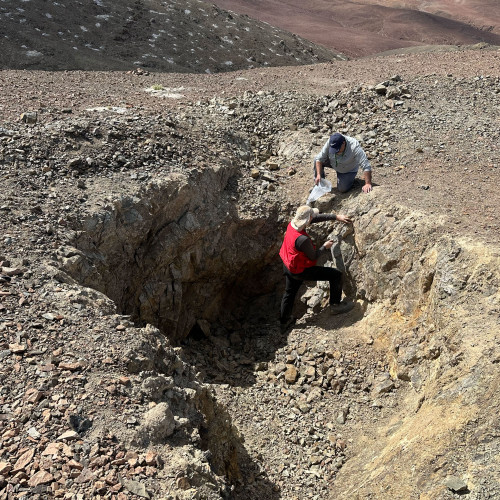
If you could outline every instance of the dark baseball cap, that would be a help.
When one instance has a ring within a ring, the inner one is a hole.
[[[334,133],[330,138],[330,151],[335,154],[338,153],[342,145],[345,141],[345,139],[343,135],[339,133]]]

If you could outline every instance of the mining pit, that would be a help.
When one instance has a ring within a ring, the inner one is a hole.
[[[328,284],[304,287],[295,311],[301,316],[292,331],[280,335],[277,318],[283,279],[276,257],[289,214],[268,205],[265,217],[240,216],[231,167],[204,170],[197,178],[179,175],[150,185],[142,196],[126,196],[82,221],[68,244],[57,252],[63,269],[81,285],[103,292],[135,325],[155,332],[147,355],[131,354],[129,369],[143,377],[142,390],[171,416],[172,428],[168,433],[145,423],[130,441],[138,447],[190,438],[205,453],[212,472],[223,479],[222,495],[231,498],[417,498],[446,498],[472,490],[487,470],[496,466],[490,437],[499,424],[494,412],[488,412],[488,400],[498,400],[498,344],[491,332],[498,331],[499,258],[480,245],[454,238],[438,230],[441,221],[390,203],[390,193],[381,192],[375,200],[359,192],[343,199],[328,195],[316,202],[322,210],[349,213],[355,221],[352,227],[323,223],[310,228],[316,241],[334,238],[336,243],[328,263],[346,272],[345,294],[358,301],[355,310],[343,317],[331,317],[323,308],[327,302]],[[201,488],[211,484],[208,472],[192,472],[189,484]],[[471,439],[482,449],[463,464]],[[183,415],[184,437],[180,439],[172,415]],[[288,488],[288,479],[293,473],[303,477],[302,487]],[[163,336],[168,346],[159,354],[154,344]]]
[[[499,50],[477,48],[470,52],[395,55],[362,61],[204,76],[89,73],[4,72],[2,102],[5,119],[0,128],[0,159],[2,163],[0,330],[3,336],[0,371],[0,493],[16,498],[205,499],[447,499],[463,497],[476,500],[499,497],[499,349],[498,154]],[[337,130],[360,139],[374,167],[374,190],[365,196],[358,183],[350,193],[325,195],[315,203],[321,212],[347,213],[354,221],[352,228],[335,222],[310,228],[316,244],[330,237],[336,242],[327,262],[346,272],[345,293],[357,302],[350,314],[332,318],[325,309],[329,294],[323,283],[303,288],[295,306],[298,323],[282,335],[276,315],[284,284],[278,252],[287,223],[311,186],[311,161],[330,133]],[[147,90],[153,87],[184,88],[185,97],[174,103]],[[28,120],[19,120],[20,105]]]

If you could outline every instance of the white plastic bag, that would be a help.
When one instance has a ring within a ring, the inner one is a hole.
[[[317,200],[323,195],[331,192],[332,186],[331,182],[321,177],[319,184],[314,186],[309,195],[307,201],[307,205]]]

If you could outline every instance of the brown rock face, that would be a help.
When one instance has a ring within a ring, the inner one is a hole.
[[[45,471],[37,471],[28,481],[29,486],[34,487],[52,482],[53,478],[52,474],[49,473]]]
[[[269,237],[274,230],[273,222],[263,219],[239,219],[236,205],[225,192],[230,178],[236,171],[232,167],[222,166],[215,169],[206,169],[197,177],[189,179],[181,175],[173,176],[165,182],[151,185],[150,190],[141,198],[125,197],[116,202],[112,213],[105,216],[98,214],[83,222],[81,234],[72,242],[78,250],[67,247],[59,252],[62,264],[69,274],[83,284],[101,291],[116,302],[121,309],[144,321],[157,325],[173,340],[185,337],[196,323],[205,320],[212,321],[225,310],[229,311],[237,296],[245,292],[245,280],[274,260],[276,245],[269,247]],[[275,285],[271,282],[259,292],[264,293]]]

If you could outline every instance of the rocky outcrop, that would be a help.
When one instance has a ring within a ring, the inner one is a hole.
[[[197,176],[174,175],[162,182],[152,183],[143,192],[116,200],[113,206],[86,219],[77,231],[71,246],[62,247],[58,252],[63,268],[77,281],[102,292],[112,299],[122,311],[133,315],[137,320],[157,325],[171,340],[180,339],[186,336],[197,322],[212,321],[230,313],[237,301],[246,293],[255,293],[248,281],[276,258],[277,246],[272,206],[268,207],[268,218],[241,218],[230,185],[231,178],[236,175],[235,169],[225,165],[205,169]],[[259,290],[259,294],[269,292],[275,285],[273,280]]]
[[[481,483],[484,467],[490,468],[489,462],[464,443],[487,440],[498,409],[498,397],[493,395],[499,382],[498,355],[494,332],[498,330],[500,263],[498,255],[481,245],[465,239],[459,240],[439,235],[439,221],[405,209],[361,198],[345,208],[357,215],[353,232],[348,232],[340,241],[341,257],[336,258],[345,264],[353,289],[365,304],[378,304],[370,314],[370,323],[378,325],[374,344],[386,350],[392,380],[408,385],[403,408],[388,421],[386,431],[378,429],[377,445],[361,451],[347,462],[337,481],[343,487],[336,492],[335,499],[385,494],[395,498],[413,498],[417,493],[426,498],[439,498],[446,489],[443,472],[451,476],[468,477],[471,483]],[[413,463],[413,479],[401,474],[402,463]],[[450,464],[438,459],[452,449],[458,451]],[[355,471],[367,479],[353,482]],[[474,436],[470,432],[471,421],[476,429]],[[398,421],[397,430],[388,430]],[[488,405],[482,406],[486,398],[491,398]],[[429,465],[437,460],[438,466]]]

